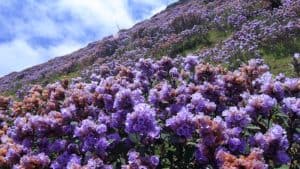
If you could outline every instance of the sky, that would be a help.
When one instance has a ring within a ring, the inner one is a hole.
[[[129,28],[139,21],[149,18],[156,13],[164,9],[168,5],[177,0],[0,0],[0,77],[14,71],[19,71],[24,69],[44,62],[55,57],[70,53],[85,46],[89,43],[100,39],[106,36],[117,33],[119,29],[124,29]]]

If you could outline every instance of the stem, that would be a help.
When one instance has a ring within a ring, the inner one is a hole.
[[[268,118],[268,130],[270,128],[270,124],[271,120],[273,114],[271,112]]]
[[[268,130],[267,129],[264,125],[257,121],[257,118],[254,122],[255,125],[259,126],[263,133],[264,133]]]
[[[184,159],[183,154],[184,150],[183,152],[183,148],[184,146],[180,144],[179,144],[177,145],[176,146],[176,156],[177,156],[176,160],[177,158],[176,162],[176,166],[180,168],[180,169],[182,168],[186,168]]]
[[[289,142],[288,153],[291,153],[291,149],[293,144],[293,135],[295,131],[294,122],[296,118],[294,113],[292,116],[289,116],[289,127],[287,133],[287,137]],[[293,164],[295,159],[293,157],[295,156],[289,155],[293,158],[291,159],[291,163],[290,167],[288,168],[292,169],[293,167],[292,163]]]

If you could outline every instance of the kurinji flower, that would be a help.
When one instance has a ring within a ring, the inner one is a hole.
[[[198,58],[198,56],[192,56],[191,55],[187,56],[184,60],[184,69],[189,71],[193,71],[193,70],[198,63],[199,63]]]
[[[254,59],[234,70],[235,66],[249,57],[261,58],[259,50],[262,42],[267,47],[274,42],[285,42],[298,36],[300,0],[285,0],[279,8],[269,10],[271,4],[260,1],[241,1],[237,0],[227,1],[203,1],[191,0],[171,6],[170,11],[154,17],[160,26],[148,27],[146,22],[136,26],[130,31],[120,31],[117,38],[106,37],[101,44],[93,43],[88,46],[92,53],[83,50],[81,53],[91,55],[92,66],[80,73],[82,77],[62,81],[42,87],[34,86],[31,90],[25,87],[16,92],[21,100],[10,99],[0,96],[0,168],[31,169],[110,169],[114,168],[133,169],[177,168],[263,169],[280,167],[281,164],[287,164],[292,168],[298,165],[299,161],[294,150],[298,146],[300,139],[296,124],[298,122],[299,110],[300,81],[298,77],[290,78],[281,74],[276,77],[270,73],[267,65],[260,59]],[[193,52],[200,55],[184,57],[176,54],[184,49],[192,47],[189,40],[207,43],[215,32],[227,38],[215,46]],[[153,54],[165,54],[173,57],[160,59],[142,59]],[[113,53],[114,60],[93,57],[100,56]],[[228,64],[228,70],[214,64]],[[69,69],[53,64],[63,71]],[[280,126],[274,124],[281,121],[286,120]],[[233,29],[228,30],[228,24],[233,24]],[[277,103],[283,109],[278,112]],[[166,22],[160,23],[161,15]],[[137,58],[142,58],[136,65],[135,62]],[[205,63],[204,61],[216,62],[213,64]],[[294,125],[286,125],[286,121]],[[248,126],[252,121],[253,125]]]
[[[216,109],[216,104],[214,102],[210,102],[209,100],[204,98],[200,93],[196,93],[194,94],[193,94],[191,99],[191,103],[193,106],[195,110],[195,112],[203,112],[207,114],[214,112]]]
[[[228,127],[241,127],[241,128],[245,127],[251,122],[251,118],[250,117],[245,110],[241,109],[239,109],[236,107],[231,107],[227,110],[223,111],[222,115],[225,117],[225,120]]]
[[[96,131],[98,134],[102,134],[106,132],[107,130],[107,126],[104,124],[99,124],[98,126],[97,124]]]
[[[97,141],[97,138],[93,136],[89,136],[85,137],[82,141],[81,147],[81,151],[86,152],[95,150],[95,145]]]
[[[74,132],[74,136],[79,137],[83,137],[88,135],[95,131],[97,126],[94,122],[88,119],[84,119],[86,120],[83,120],[81,125],[80,127],[76,127]]]
[[[121,137],[119,134],[120,133],[114,133],[107,135],[107,138],[109,142],[109,148],[113,148],[118,144],[120,143],[122,138]]]
[[[116,94],[115,99],[113,106],[113,108],[117,109],[118,110],[127,110],[131,111],[132,110],[134,105],[140,103],[144,101],[144,99],[141,94],[141,91],[137,91],[139,90],[132,91],[128,89],[122,89]]]
[[[160,100],[168,102],[166,101],[170,101],[168,100],[172,99],[171,92],[172,92],[172,88],[171,85],[166,84],[168,83],[164,83],[161,87],[159,95],[160,99]]]
[[[300,90],[300,80],[297,78],[286,78],[285,82],[284,80],[284,85],[287,90],[287,91],[292,93]]]
[[[142,57],[136,65],[136,66],[140,71],[141,69],[142,74],[147,77],[149,77],[153,76],[157,69],[157,64],[156,66],[153,62],[153,60],[149,59],[144,59]]]
[[[246,147],[246,141],[239,138],[229,138],[228,143],[228,147],[230,151],[235,152],[241,153],[244,152],[244,151]]]
[[[244,168],[251,169],[267,169],[269,165],[265,164],[265,161],[262,155],[263,151],[259,149],[252,149],[250,154],[249,155],[245,157],[243,156],[239,157],[239,158],[221,149],[216,154],[216,159],[217,159],[219,163],[219,167],[222,169]]]
[[[23,154],[24,152],[24,147],[17,144],[15,145],[10,145],[8,149],[6,154],[5,159],[7,162],[7,163],[11,165],[12,164],[16,163],[20,160],[22,152]]]
[[[50,164],[50,160],[48,156],[47,157],[44,153],[40,153],[40,154],[30,156],[28,155],[22,157],[20,161],[21,168],[23,167],[27,169],[28,168],[45,168]]]
[[[76,111],[76,106],[74,104],[70,104],[72,105],[69,105],[69,107],[63,108],[61,110],[62,115],[64,119],[72,119],[73,115]]]
[[[209,161],[209,150],[207,146],[206,148],[206,146],[202,144],[198,144],[197,147],[195,154],[195,157],[198,163],[199,162],[201,164],[207,164]]]
[[[243,23],[247,21],[247,17],[243,16],[245,15],[239,14],[230,14],[232,15],[228,16],[228,18],[227,22],[235,28],[237,28],[241,26],[242,24],[243,26]]]
[[[180,77],[179,76],[179,73],[177,68],[173,67],[174,68],[170,69],[169,73],[171,77],[176,78]]]
[[[300,116],[300,99],[298,98],[293,97],[290,97],[283,99],[283,110],[286,114]]]
[[[117,128],[118,128],[125,124],[126,116],[129,113],[126,111],[122,111],[122,110],[111,114],[111,126]]]
[[[155,156],[151,156],[149,159],[150,165],[154,166],[158,166],[160,159],[159,161],[159,157],[154,155]]]
[[[137,152],[134,150],[130,150],[127,155],[128,155],[128,165],[122,165],[122,169],[130,169],[134,168],[143,169],[154,169],[158,166],[159,162],[159,157],[155,155],[151,156],[142,157],[139,152]]]
[[[102,160],[99,158],[90,158],[87,163],[86,165],[77,167],[77,168],[75,166],[75,169],[80,168],[85,169],[99,169],[97,168],[106,169],[112,169],[114,168],[110,165],[108,165],[104,164],[103,160]]]
[[[134,107],[134,111],[131,113],[127,114],[125,125],[125,131],[128,133],[135,133],[152,137],[156,137],[159,133],[160,129],[159,126],[158,126],[155,118],[156,114],[154,110],[150,107],[150,105],[144,103],[140,103]]]
[[[219,67],[213,67],[212,65],[208,64],[198,64],[195,68],[195,76],[194,78],[197,83],[203,83],[204,81],[213,82],[215,79],[217,74],[220,73],[221,69],[220,71]]]
[[[78,168],[75,166],[80,166],[81,162],[81,158],[78,156],[74,154],[72,154],[69,159],[67,164],[66,169],[71,169]]]
[[[263,94],[259,95],[254,95],[249,98],[248,103],[245,109],[252,117],[258,116],[256,115],[268,116],[273,108],[276,104],[277,103],[276,99],[270,97],[270,96]]]
[[[182,108],[180,112],[177,113],[177,115],[170,118],[166,120],[166,126],[171,128],[178,136],[186,138],[190,138],[194,132],[195,130],[195,123],[193,118],[194,118],[193,114],[189,113],[186,108]]]
[[[157,62],[158,66],[158,70],[160,70],[167,71],[167,72],[173,67],[174,67],[173,59],[172,59],[168,57],[164,57]]]
[[[290,158],[286,151],[287,151],[288,147],[289,147],[289,143],[287,139],[286,131],[280,126],[278,125],[273,125],[264,135],[261,133],[257,133],[254,137],[254,144],[264,150],[264,156],[268,158],[273,159],[275,163],[281,164],[285,164],[289,162]]]
[[[66,140],[56,140],[51,144],[50,144],[48,149],[52,152],[60,152],[64,150],[65,148],[66,150],[67,142]]]
[[[212,120],[207,116],[203,116],[199,115],[197,116],[196,117],[196,125],[198,130],[199,128],[200,141],[198,145],[198,149],[196,151],[196,157],[197,161],[201,164],[206,164],[210,162],[214,163],[213,162],[215,157],[215,152],[220,146],[224,144],[226,139],[225,126],[224,122],[218,117]]]
[[[107,139],[105,138],[101,138],[97,139],[97,140],[95,144],[95,148],[97,153],[100,154],[102,153],[103,155],[103,153],[107,148],[109,145],[109,143]]]
[[[159,103],[167,103],[174,99],[173,95],[172,95],[174,91],[170,85],[166,83],[162,83],[164,84],[161,84],[155,88],[154,88],[149,91],[149,95],[148,99],[150,103],[156,106],[158,106]]]
[[[283,86],[282,82],[273,80],[272,75],[270,72],[266,72],[253,83],[259,83],[262,92],[276,98],[276,99],[281,100],[284,96],[285,95],[284,88],[284,84]]]

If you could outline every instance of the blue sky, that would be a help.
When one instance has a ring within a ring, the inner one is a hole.
[[[14,71],[19,71],[31,66],[44,62],[52,58],[66,54],[85,46],[90,42],[101,39],[105,36],[116,33],[118,28],[129,28],[139,21],[149,18],[154,14],[164,9],[169,4],[177,0],[0,0],[0,77]]]

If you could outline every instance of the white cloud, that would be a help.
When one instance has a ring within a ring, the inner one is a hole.
[[[25,41],[21,40],[14,40],[12,41],[4,44],[0,44],[1,59],[0,62],[0,71],[3,75],[3,72],[9,72],[22,70],[24,68],[36,64],[40,63],[44,60],[40,57],[40,53],[38,52],[30,46]],[[27,57],[22,57],[24,56],[29,56]]]
[[[122,28],[128,28],[137,22],[129,11],[129,2],[134,2],[137,4],[151,6],[151,10],[143,11],[144,18],[152,15],[166,6],[168,0],[53,0],[45,0],[41,1],[37,0],[0,0],[0,24],[3,29],[0,32],[0,36],[8,36],[8,40],[1,42],[1,37],[0,38],[0,76],[8,73],[12,71],[18,71],[23,69],[45,61],[56,56],[60,56],[76,50],[84,46],[89,42],[96,40],[118,31],[118,27]],[[44,41],[39,41],[41,39]]]
[[[8,43],[2,44],[0,44],[1,57],[0,64],[0,74],[4,75],[6,71],[7,72],[19,71],[27,67],[38,64],[42,63],[46,60],[57,56],[61,56],[67,53],[77,50],[81,47],[82,47],[82,44],[76,42],[68,41],[63,42],[58,45],[47,47],[49,48],[45,48],[39,47],[35,48],[29,45],[29,43],[25,41],[17,39],[14,40]]]
[[[48,57],[49,57],[53,58],[58,56],[62,56],[66,54],[77,50],[81,48],[82,46],[82,44],[74,41],[67,41],[63,42],[58,45],[52,46],[48,48],[44,49],[41,50],[41,53],[46,53],[46,52],[48,53]]]

